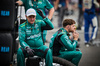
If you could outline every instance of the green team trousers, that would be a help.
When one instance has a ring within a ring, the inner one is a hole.
[[[45,58],[45,60],[46,66],[53,66],[52,63],[53,63],[52,54],[51,50],[47,48],[49,47],[46,46],[45,45],[41,46],[37,48],[33,48],[31,49],[36,49],[40,50],[40,51],[33,53],[36,55],[43,58]],[[25,66],[25,58],[23,52],[21,48],[19,48],[17,52],[17,66]],[[47,53],[46,51],[47,49],[48,49]],[[44,53],[46,52],[46,54]],[[46,57],[44,57],[44,56],[45,56]]]
[[[60,57],[70,61],[77,66],[78,66],[78,64],[82,56],[82,52],[80,50],[76,51],[77,50],[73,51],[69,51],[65,50],[67,51],[60,51],[60,55],[57,57]]]

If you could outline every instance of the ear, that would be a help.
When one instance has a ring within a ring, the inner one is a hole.
[[[66,27],[69,28],[69,25]]]
[[[69,28],[68,24],[65,28],[69,29]]]

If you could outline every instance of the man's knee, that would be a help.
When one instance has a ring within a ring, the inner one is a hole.
[[[77,54],[77,56],[81,58],[82,54],[82,52],[80,50]]]

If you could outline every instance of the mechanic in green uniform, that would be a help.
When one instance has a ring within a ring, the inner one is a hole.
[[[25,66],[25,57],[36,55],[42,57],[46,59],[46,66],[52,66],[52,62],[53,62],[52,58],[52,54],[51,49],[50,49],[46,46],[43,44],[43,42],[41,34],[41,28],[44,30],[50,30],[54,28],[54,27],[50,20],[43,15],[42,11],[38,13],[42,16],[43,20],[36,20],[36,11],[33,9],[31,8],[26,11],[26,15],[27,21],[23,23],[19,26],[19,39],[21,47],[18,49],[17,56],[17,64],[18,62],[17,66]]]
[[[65,19],[63,22],[63,28],[61,28],[52,36],[49,47],[52,51],[53,55],[53,56],[57,56],[65,59],[70,61],[77,66],[78,66],[78,64],[81,58],[82,54],[80,50],[75,48],[77,47],[76,46],[78,42],[77,42],[79,35],[75,30],[76,29],[75,25],[75,21],[71,19]],[[71,40],[69,32],[70,33],[71,32],[72,34],[73,40]]]
[[[23,0],[15,2],[19,4],[17,5],[24,5],[25,9],[25,12],[28,8],[32,8],[36,10],[36,12],[37,12],[37,8],[38,9],[42,10],[44,15],[46,15],[45,10],[45,9],[49,10],[48,18],[51,20],[52,17],[54,12],[54,9],[50,2],[47,0]],[[43,35],[44,43],[46,41],[46,37],[47,31],[45,30],[43,31]],[[38,13],[37,14],[36,19],[43,20],[43,19]]]

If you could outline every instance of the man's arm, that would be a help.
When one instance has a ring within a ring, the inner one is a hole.
[[[58,8],[59,0],[56,0],[54,3],[54,9],[57,10]]]
[[[16,4],[17,2],[19,6],[24,4],[23,3],[22,1],[16,1]]]
[[[25,48],[26,46],[30,47],[29,46],[25,41],[26,34],[24,29],[22,29],[23,25],[21,26],[20,24],[19,31],[19,39],[21,47]]]
[[[68,8],[69,2],[69,0],[65,0],[66,6],[64,7]]]
[[[37,13],[43,18],[43,22],[41,22],[42,24],[41,23],[42,29],[43,30],[50,30],[54,28],[53,24],[51,23],[50,19],[46,18],[46,16],[44,16],[42,11],[39,9],[37,9]]]
[[[67,35],[63,35],[61,36],[59,41],[61,41],[63,45],[67,50],[71,51],[75,50],[77,45],[77,41],[76,40],[72,40],[74,41],[72,42]]]
[[[48,18],[51,20],[54,12],[54,8],[51,3],[47,0],[46,1],[46,7],[44,7],[48,10],[49,10]]]
[[[54,28],[53,24],[52,23],[48,18],[44,18],[43,21],[44,21],[46,25],[44,26],[42,23],[42,30],[50,30]]]
[[[51,8],[48,15],[48,19],[49,17],[50,21],[54,13],[54,8]]]

